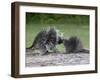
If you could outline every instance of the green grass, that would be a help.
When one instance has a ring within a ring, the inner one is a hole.
[[[35,36],[36,36],[36,35],[42,28],[47,27],[51,25],[52,27],[52,25],[55,26],[56,26],[56,28],[60,30],[60,31],[64,33],[64,37],[68,37],[75,36],[79,37],[82,41],[83,45],[85,48],[89,48],[89,25],[87,24],[88,25],[84,24],[86,25],[78,24],[73,24],[69,23],[71,24],[51,24],[53,25],[49,24],[44,24],[46,25],[40,24],[26,24],[26,47],[27,47],[31,46]],[[62,45],[60,45],[56,47],[60,48],[58,49],[62,51],[64,50],[64,46]]]

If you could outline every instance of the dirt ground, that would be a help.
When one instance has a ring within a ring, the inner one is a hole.
[[[59,66],[73,65],[90,64],[89,63],[89,53],[71,53],[67,54],[61,53],[51,53],[44,55],[37,55],[39,54],[33,55],[32,51],[27,51],[26,54],[26,62],[25,60],[26,64],[25,62],[26,67],[32,67],[47,66],[57,66],[61,65]]]

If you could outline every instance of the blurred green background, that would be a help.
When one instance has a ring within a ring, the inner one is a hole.
[[[64,37],[68,37],[75,36],[79,37],[82,41],[83,45],[85,48],[89,48],[89,16],[87,15],[78,15],[62,14],[56,14],[40,13],[26,13],[26,47],[30,47],[31,46],[34,39],[34,38],[39,31],[46,27],[53,26],[54,26],[62,32],[64,33]],[[60,51],[63,51],[64,50],[64,46],[63,45],[59,45],[57,46]]]

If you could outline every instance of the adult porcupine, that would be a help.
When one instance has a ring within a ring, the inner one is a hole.
[[[59,30],[58,30],[53,27],[51,27],[47,29],[44,29],[39,32],[38,33],[35,38],[31,46],[28,48],[26,49],[31,49],[35,50],[36,49],[40,50],[41,54],[46,54],[49,50],[53,50],[55,53],[57,51],[56,46],[57,44],[61,44],[62,42],[62,34],[60,34]]]

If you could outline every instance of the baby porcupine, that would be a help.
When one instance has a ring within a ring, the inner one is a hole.
[[[78,37],[74,36],[72,37],[71,37],[68,39],[63,39],[63,43],[65,48],[66,53],[81,53],[79,52],[89,53],[89,50],[83,48],[82,42],[81,41]]]

